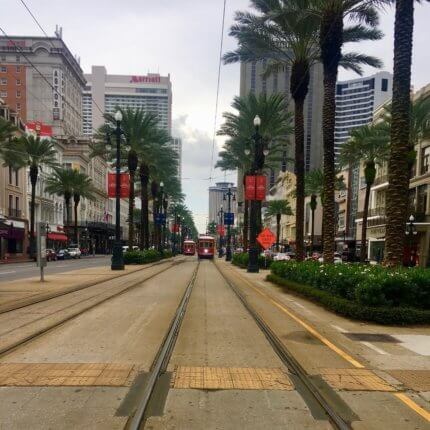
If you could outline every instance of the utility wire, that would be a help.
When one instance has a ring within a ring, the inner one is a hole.
[[[50,43],[53,47],[55,50],[56,48],[54,44],[53,45],[52,39],[46,32],[35,16],[30,9],[24,0],[19,0],[31,16],[32,18],[43,33],[47,38]],[[92,96],[91,95],[91,99],[94,104],[102,115],[105,113],[99,106]]]
[[[213,134],[211,155],[210,170],[209,180],[211,181],[213,179],[212,176],[213,168],[215,143],[217,124],[218,105],[219,99],[220,80],[221,72],[222,58],[223,42],[225,22],[226,0],[224,0],[223,5],[222,23],[221,28],[220,47],[219,54],[218,73],[217,80],[216,101],[215,106],[214,125],[214,129]]]

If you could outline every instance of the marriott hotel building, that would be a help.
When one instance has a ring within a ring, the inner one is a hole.
[[[105,66],[92,66],[91,74],[84,74],[87,82],[83,95],[83,131],[84,135],[90,135],[104,123],[103,113],[114,113],[116,107],[127,108],[141,108],[148,112],[157,114],[162,127],[171,134],[172,102],[172,94],[170,76],[161,76],[157,74],[149,74],[141,76],[119,75],[108,75]]]

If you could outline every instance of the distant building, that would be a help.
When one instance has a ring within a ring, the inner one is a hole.
[[[173,148],[176,152],[178,156],[178,177],[180,182],[181,182],[182,176],[182,140],[179,138],[172,138],[171,143],[171,144]]]
[[[228,201],[226,196],[224,201],[225,192],[226,194],[230,189],[232,193],[237,194],[237,187],[233,183],[225,182],[219,182],[214,186],[209,186],[209,223],[215,221],[218,225],[219,221],[219,216],[218,214],[222,206],[224,211],[227,212],[228,206]],[[231,199],[231,210],[235,215],[235,219],[237,215],[237,197],[235,200]]]
[[[161,127],[170,133],[171,129],[172,105],[172,93],[170,75],[164,76],[153,73],[141,76],[135,75],[108,75],[105,66],[92,66],[91,73],[85,75],[88,82],[85,88],[82,107],[83,115],[82,127],[84,135],[91,135],[94,129],[98,129],[104,122],[103,113],[115,114],[115,107],[128,108],[141,108],[148,112],[157,114]]]
[[[350,131],[361,126],[372,123],[374,116],[374,111],[392,97],[392,74],[385,72],[379,72],[371,76],[345,81],[338,82],[336,86],[336,108],[335,131],[335,154],[338,158],[342,145],[349,139]],[[359,189],[366,185],[360,180],[360,171],[359,166],[352,166],[349,173],[348,190],[348,217],[345,221],[345,228],[339,230],[342,235],[338,237],[338,241],[348,239],[353,240],[356,235],[356,220],[358,205]]]
[[[39,121],[52,127],[52,132],[54,137],[69,136],[78,136],[82,134],[82,94],[86,81],[78,59],[72,55],[65,43],[61,38],[61,32],[57,32],[55,37],[0,36],[0,96],[10,108],[16,111],[24,122],[33,121]]]

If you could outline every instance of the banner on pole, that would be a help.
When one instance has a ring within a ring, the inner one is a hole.
[[[120,198],[128,198],[130,192],[129,173],[120,173]],[[108,198],[116,198],[116,173],[108,173]]]
[[[265,199],[266,191],[266,176],[262,175],[251,175],[245,177],[245,200],[259,200],[261,201]]]
[[[217,228],[217,232],[220,236],[224,236],[225,234],[225,227],[222,225],[218,225]]]

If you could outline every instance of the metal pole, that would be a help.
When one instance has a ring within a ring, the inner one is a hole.
[[[221,258],[222,258],[223,254],[222,244],[223,246],[222,233],[221,235],[223,228],[223,216],[224,212],[223,210],[223,206],[221,206],[220,210],[218,213],[220,220],[220,227],[219,240],[219,244],[218,257]]]
[[[116,142],[116,190],[115,194],[116,198],[116,212],[115,235],[115,242],[113,246],[113,251],[111,269],[114,270],[124,270],[124,263],[121,242],[120,211],[120,166],[120,148],[121,136],[122,132],[120,127],[121,121],[117,119],[116,124],[117,126],[115,130]]]
[[[227,227],[227,238],[226,257],[226,261],[231,261],[232,259],[231,246],[231,221],[230,218]],[[228,208],[229,218],[231,215],[231,197],[232,195],[231,188],[229,188],[227,193],[228,199]]]

